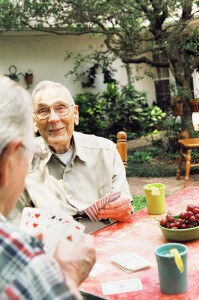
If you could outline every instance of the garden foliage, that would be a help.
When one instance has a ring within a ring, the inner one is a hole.
[[[80,117],[80,123],[76,130],[86,133],[90,133],[111,138],[116,136],[117,132],[122,130],[127,132],[129,140],[130,139],[141,136],[149,133],[156,129],[162,121],[165,115],[159,107],[155,106],[149,107],[147,103],[146,93],[138,91],[131,85],[124,86],[120,91],[118,87],[115,83],[108,83],[106,90],[102,93],[95,94],[89,92],[75,96],[75,102],[79,105]]]

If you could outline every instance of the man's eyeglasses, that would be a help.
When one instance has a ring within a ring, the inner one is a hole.
[[[39,108],[34,112],[36,116],[39,120],[43,120],[48,118],[50,115],[52,109],[57,115],[61,117],[67,115],[69,113],[71,105],[72,106],[74,106],[74,104],[69,105],[67,104],[60,104],[51,108],[49,107],[41,107]]]

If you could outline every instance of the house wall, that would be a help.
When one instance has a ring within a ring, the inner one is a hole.
[[[73,61],[64,61],[64,57],[66,56],[66,50],[74,53],[89,54],[89,45],[91,45],[95,48],[100,46],[101,42],[100,38],[93,38],[89,36],[82,36],[78,37],[49,35],[28,32],[28,34],[20,33],[16,33],[11,35],[7,33],[0,35],[0,73],[4,74],[8,74],[10,65],[15,65],[17,68],[17,73],[21,72],[24,73],[31,69],[33,70],[34,78],[33,83],[30,87],[30,92],[37,83],[43,80],[50,80],[60,82],[69,88],[73,96],[78,93],[89,91],[97,92],[104,89],[103,76],[99,74],[95,89],[82,89],[80,82],[73,82],[74,78],[70,76],[66,78],[64,76],[71,68],[72,70]],[[151,104],[155,99],[155,92],[153,80],[144,74],[144,65],[140,65],[137,71],[136,67],[132,67],[132,72],[133,76],[137,76],[142,79],[134,82],[134,86],[141,91],[146,91],[149,103]],[[127,84],[127,76],[125,68],[123,67],[120,60],[114,63],[114,66],[117,70],[115,77],[119,84],[123,85]],[[26,87],[24,80],[21,76],[20,79],[20,83]]]

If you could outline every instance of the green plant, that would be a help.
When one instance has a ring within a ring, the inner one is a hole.
[[[102,73],[104,78],[103,82],[106,83],[112,83],[112,82],[116,83],[116,80],[114,78],[114,73],[117,71],[113,68],[112,63],[115,59],[115,57],[108,54],[106,55],[103,54],[103,46],[100,46],[97,51],[92,52],[92,53],[87,55],[77,54],[67,51],[66,52],[65,60],[67,61],[73,58],[74,64],[73,69],[70,69],[65,75],[65,77],[72,76],[74,77],[74,82],[79,81],[81,81],[83,89],[84,88],[86,88],[95,87],[95,83],[97,75],[97,71]],[[89,48],[92,49],[92,47],[90,44]]]
[[[179,150],[179,146],[178,141],[180,135],[180,131],[181,133],[183,129],[182,123],[179,121],[175,121],[175,120],[172,116],[168,116],[167,118],[163,120],[161,124],[161,128],[165,133],[162,137],[162,138],[157,141],[153,141],[153,145],[155,145],[164,149],[165,152],[173,152],[173,153]]]
[[[75,98],[75,102],[79,105],[80,117],[80,123],[77,130],[87,133],[91,133],[110,138],[115,137],[118,131],[122,130],[126,131],[128,135],[128,139],[134,138],[138,136],[145,135],[157,128],[165,116],[161,109],[156,106],[150,107],[148,106],[147,101],[146,94],[138,91],[131,85],[124,86],[120,91],[118,87],[115,83],[108,83],[105,91],[101,94],[88,93],[77,95]]]
[[[133,155],[129,157],[129,161],[136,162],[144,162],[142,163],[150,162],[152,160],[152,156],[150,154],[147,150],[142,150],[138,151],[138,149]]]
[[[177,160],[179,156],[179,150],[177,151],[171,148],[167,150],[157,143],[155,146],[148,146],[134,150],[130,150],[128,153],[128,160],[127,175],[128,177],[132,176],[143,177],[162,177],[175,176],[177,168]],[[197,163],[199,158],[199,152],[196,148],[192,152],[192,156],[193,162]],[[195,168],[191,169],[191,174],[198,174],[199,168]],[[185,172],[185,166],[183,163],[182,170],[182,176]],[[149,161],[147,161],[147,157],[151,157]]]
[[[95,133],[96,135],[100,135],[104,130],[106,126],[106,125],[101,119],[101,118],[103,114],[103,110],[104,104],[102,100],[99,96],[99,94],[94,94],[89,92],[84,94],[80,94],[75,97],[75,101],[77,105],[78,103],[80,113],[79,120],[80,124],[77,128],[77,130],[90,134]]]
[[[191,100],[193,97],[193,96],[190,91],[191,90],[189,90],[177,85],[173,82],[170,85],[170,92],[172,97],[172,101],[178,103],[183,101],[187,102]]]
[[[146,207],[146,197],[143,195],[133,195],[133,204],[134,212],[136,212]]]

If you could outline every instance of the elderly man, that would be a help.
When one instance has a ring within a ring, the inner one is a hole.
[[[20,194],[24,187],[24,183],[29,161],[29,155],[33,142],[33,125],[31,117],[31,102],[30,95],[21,87],[18,84],[3,75],[0,79],[0,271],[0,299],[81,299],[78,289],[79,284],[85,279],[95,261],[95,251],[91,236],[86,235],[76,249],[65,241],[60,241],[57,247],[54,258],[51,259],[44,253],[42,245],[37,239],[22,232],[6,220],[6,218],[15,205]]]
[[[79,119],[78,107],[74,102],[70,92],[61,84],[49,81],[43,81],[36,86],[33,93],[34,121],[42,137],[39,138],[38,143],[43,160],[43,169],[45,169],[45,174],[41,175],[41,169],[31,173],[28,177],[26,187],[27,189],[21,202],[24,205],[33,205],[37,207],[52,207],[53,203],[61,209],[76,217],[83,217],[83,210],[101,198],[115,191],[121,191],[121,197],[117,200],[108,204],[99,211],[98,218],[100,220],[109,218],[110,219],[123,222],[128,221],[132,209],[131,200],[131,196],[126,178],[125,170],[122,161],[114,143],[108,140],[103,138],[76,132],[74,130],[75,125],[78,125]],[[103,226],[104,221],[90,225],[88,218],[81,218],[81,222],[86,223],[87,233]],[[51,193],[49,196],[39,192],[41,184],[46,185]],[[54,200],[51,199],[55,195]],[[89,230],[87,226],[91,226]]]

